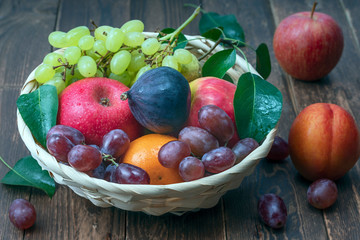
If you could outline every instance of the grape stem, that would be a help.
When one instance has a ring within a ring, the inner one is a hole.
[[[115,162],[116,159],[112,156],[108,154],[102,153],[102,156],[103,160],[108,161],[115,165],[116,166],[118,166],[118,163]]]
[[[186,26],[194,19],[195,19],[200,12],[201,9],[200,6],[198,6],[190,17],[179,27],[173,32],[159,39],[161,41],[169,40],[170,38],[170,42],[179,35]]]

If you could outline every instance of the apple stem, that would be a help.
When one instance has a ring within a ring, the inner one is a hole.
[[[127,92],[125,92],[121,94],[120,99],[123,101],[127,100],[128,96]]]
[[[317,2],[315,1],[313,5],[310,18],[313,19],[313,15],[315,11],[316,5],[317,7]]]

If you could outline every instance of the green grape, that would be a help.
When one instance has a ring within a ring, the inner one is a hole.
[[[58,66],[55,70],[55,74],[60,74],[58,73],[62,74],[65,70],[65,67],[63,66],[59,67]]]
[[[131,81],[131,77],[129,73],[126,71],[124,72],[123,73],[119,75],[112,73],[110,73],[109,78],[116,80],[122,83],[127,86],[129,86]]]
[[[141,44],[141,48],[142,52],[146,55],[152,55],[156,53],[159,49],[161,44],[160,43],[156,38],[148,38]]]
[[[77,65],[78,69],[82,76],[87,77],[92,77],[96,74],[97,70],[97,66],[95,60],[88,56],[81,56],[79,60]]]
[[[105,42],[102,40],[96,40],[93,47],[94,52],[96,52],[102,56],[106,56],[105,55],[107,52],[106,45],[105,47]]]
[[[146,65],[145,61],[145,57],[143,53],[139,53],[138,51],[133,51],[131,54],[131,59],[130,63],[128,67],[128,71],[132,72],[136,72],[141,68]]]
[[[169,45],[168,43],[162,43],[159,50],[162,51],[166,49]]]
[[[128,67],[130,63],[132,58],[131,54],[127,51],[126,50],[122,50],[120,51],[114,55],[110,63],[110,66],[111,72],[118,75],[123,73]]]
[[[123,44],[125,36],[123,32],[118,28],[112,28],[108,35],[105,43],[106,49],[112,52],[117,52]]]
[[[66,37],[66,33],[61,31],[53,31],[55,32],[51,32],[48,37],[48,42],[49,40],[50,45],[56,48],[63,48],[68,46],[67,44]]]
[[[36,81],[42,84],[46,82],[52,78],[55,74],[55,71],[51,65],[43,63],[35,70],[35,77]]]
[[[184,49],[177,49],[176,51],[175,49],[174,56],[178,63],[183,64],[187,64],[191,63],[192,59],[192,55],[188,50]]]
[[[192,61],[188,64],[181,64],[181,71],[180,71],[182,74],[189,82],[200,77],[201,77],[201,71],[200,64],[198,60],[195,55],[191,54],[192,57]]]
[[[143,33],[139,32],[129,32],[125,34],[124,43],[126,45],[130,47],[134,47],[141,46],[141,45],[144,41],[144,37]]]
[[[104,77],[104,73],[99,69],[97,69],[95,76],[96,77]]]
[[[174,56],[168,56],[164,57],[164,58],[162,62],[162,66],[167,66],[179,71],[179,65],[177,61]]]
[[[57,90],[57,94],[59,95],[65,88],[66,87],[65,84],[64,80],[62,78],[61,74],[59,75],[56,74],[56,75],[45,83],[46,85],[50,85],[55,86]]]
[[[135,77],[135,81],[144,73],[149,70],[152,69],[150,65],[145,65],[147,66],[142,67],[137,73]]]
[[[142,21],[140,20],[138,20],[134,19],[136,20],[131,20],[127,22],[122,25],[121,29],[124,33],[135,32],[143,32],[144,30],[144,25]]]
[[[95,29],[94,35],[96,40],[101,40],[105,42],[108,35],[112,28],[111,26],[110,26],[105,25],[101,26]]]
[[[86,35],[82,37],[81,37],[78,42],[78,46],[79,46],[81,50],[89,50],[93,47],[95,40],[94,42],[94,37],[90,35]]]
[[[64,57],[68,62],[71,66],[72,65],[76,64],[81,56],[81,51],[79,47],[75,46],[71,46],[67,48],[66,48],[64,52]]]
[[[66,40],[69,46],[77,46],[79,41],[81,37],[88,35],[90,35],[90,30],[85,26],[79,26],[72,29],[66,33]]]
[[[50,52],[52,53],[49,53],[44,57],[43,62],[44,63],[48,64],[52,66],[57,66],[61,65],[64,61],[63,56],[61,54],[54,52]],[[60,58],[60,62],[59,60]]]
[[[91,57],[95,60],[99,59],[100,57],[101,56],[95,53],[94,48],[90,48],[92,49],[86,50],[86,55]]]

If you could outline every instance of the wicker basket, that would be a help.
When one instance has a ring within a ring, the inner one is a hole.
[[[117,184],[90,177],[87,174],[79,172],[71,167],[60,163],[41,146],[37,144],[18,111],[17,118],[18,130],[26,146],[43,169],[47,170],[58,184],[68,185],[75,193],[90,200],[95,206],[106,207],[114,206],[123,210],[136,211],[141,211],[151,215],[158,216],[169,212],[178,215],[188,211],[195,211],[201,208],[210,208],[216,205],[221,197],[229,190],[238,188],[244,177],[251,174],[260,160],[266,156],[272,144],[276,131],[276,127],[270,132],[260,146],[242,161],[238,164],[223,172],[194,181],[167,185],[135,185]],[[207,51],[214,43],[196,36],[186,36],[189,40],[188,47],[192,52],[200,54]],[[228,75],[237,80],[242,73],[249,70],[257,75],[255,70],[240,57],[237,56],[235,66],[228,71]],[[21,90],[21,94],[25,94],[35,90],[37,86],[36,81],[34,81],[34,70],[29,76]],[[217,47],[213,53],[222,50],[222,47]],[[147,36],[156,36],[155,33],[146,33]]]

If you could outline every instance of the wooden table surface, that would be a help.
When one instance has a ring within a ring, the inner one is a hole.
[[[306,192],[310,183],[299,176],[289,157],[283,163],[275,164],[262,160],[252,175],[246,177],[240,187],[225,194],[215,207],[179,216],[168,214],[157,217],[135,212],[129,212],[114,208],[102,208],[94,206],[89,201],[78,196],[65,186],[57,186],[56,194],[51,200],[42,191],[27,187],[13,187],[0,184],[0,239],[6,240],[17,239],[55,240],[72,239],[360,239],[360,164],[356,164],[346,175],[336,182],[339,190],[339,196],[334,206],[322,211],[311,207],[306,200]],[[320,0],[316,10],[332,15],[342,28],[345,40],[345,45],[341,60],[333,71],[321,81],[309,83],[293,79],[283,72],[273,55],[272,40],[274,31],[281,20],[292,13],[311,10],[313,1],[295,0],[230,0],[179,0],[175,1],[145,0],[141,1],[119,0],[86,1],[54,0],[1,0],[0,8],[0,154],[12,167],[17,160],[29,154],[18,133],[16,122],[16,102],[20,88],[28,75],[42,60],[47,53],[53,50],[47,41],[48,34],[55,30],[67,31],[73,27],[81,25],[90,26],[90,18],[100,25],[121,26],[126,20],[139,19],[145,23],[145,31],[152,31],[168,27],[176,28],[193,12],[194,8],[183,6],[187,3],[201,6],[205,11],[214,11],[220,14],[234,14],[244,30],[247,42],[254,47],[263,42],[269,46],[272,63],[272,72],[268,80],[282,91],[284,103],[283,111],[279,126],[279,135],[286,139],[293,120],[301,110],[312,103],[321,102],[335,103],[349,111],[360,126],[360,77],[359,73],[360,55],[360,2],[356,0]],[[279,230],[273,230],[261,223],[257,214],[257,200],[263,193],[275,193],[283,198],[289,211],[286,226]],[[8,220],[8,207],[15,198],[29,199],[37,209],[37,220],[35,226],[25,231],[18,230]],[[198,34],[199,17],[183,31],[187,34]],[[0,163],[0,179],[4,176],[9,169]],[[249,61],[253,64],[256,58],[251,51],[247,51]]]

